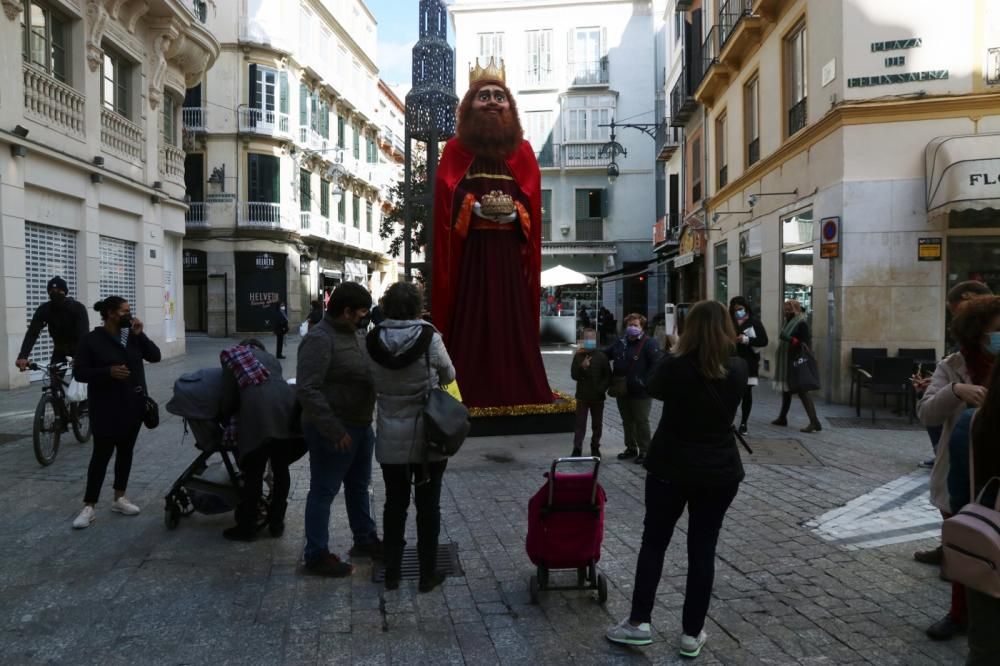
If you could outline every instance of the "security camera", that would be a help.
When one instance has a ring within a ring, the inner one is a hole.
[[[753,208],[756,204],[758,200],[758,196],[755,194],[750,194],[748,197],[748,207]]]

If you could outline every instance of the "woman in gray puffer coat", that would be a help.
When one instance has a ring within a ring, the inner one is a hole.
[[[419,319],[422,301],[418,288],[410,283],[399,282],[391,285],[383,296],[381,307],[386,319],[367,334],[367,347],[372,363],[372,374],[377,396],[377,408],[375,457],[382,467],[386,498],[383,518],[385,585],[387,590],[398,589],[411,484],[414,488],[417,517],[417,546],[420,571],[419,592],[428,592],[443,582],[443,576],[435,569],[440,522],[440,498],[442,479],[448,459],[425,452],[425,437],[422,413],[429,389],[455,381],[455,370],[440,335],[431,324]]]

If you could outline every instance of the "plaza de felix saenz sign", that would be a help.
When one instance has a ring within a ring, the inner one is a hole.
[[[872,53],[893,53],[884,58],[884,65],[888,72],[881,74],[848,78],[847,83],[847,88],[869,87],[876,86],[948,79],[949,73],[948,69],[901,72],[892,71],[892,68],[901,68],[906,66],[906,55],[898,52],[922,47],[922,39],[918,37],[871,43],[870,48]]]

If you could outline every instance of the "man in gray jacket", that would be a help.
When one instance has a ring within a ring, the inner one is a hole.
[[[372,302],[370,293],[360,285],[348,282],[338,286],[331,296],[325,317],[309,331],[300,344],[297,359],[297,395],[303,411],[303,431],[310,454],[310,487],[306,502],[304,563],[307,571],[320,575],[339,577],[350,575],[354,568],[329,551],[329,518],[331,503],[343,484],[345,488],[345,502],[354,542],[349,555],[381,558],[382,551],[371,509],[369,492],[374,444],[372,424],[375,396],[368,355],[359,327],[368,315]]]

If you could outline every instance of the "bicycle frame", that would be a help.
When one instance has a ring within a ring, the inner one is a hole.
[[[67,424],[72,421],[68,404],[65,399],[65,390],[70,383],[64,379],[66,373],[71,367],[68,362],[53,364],[44,367],[36,364],[31,364],[30,369],[43,371],[43,380],[42,393],[51,395],[57,408],[59,417]]]

